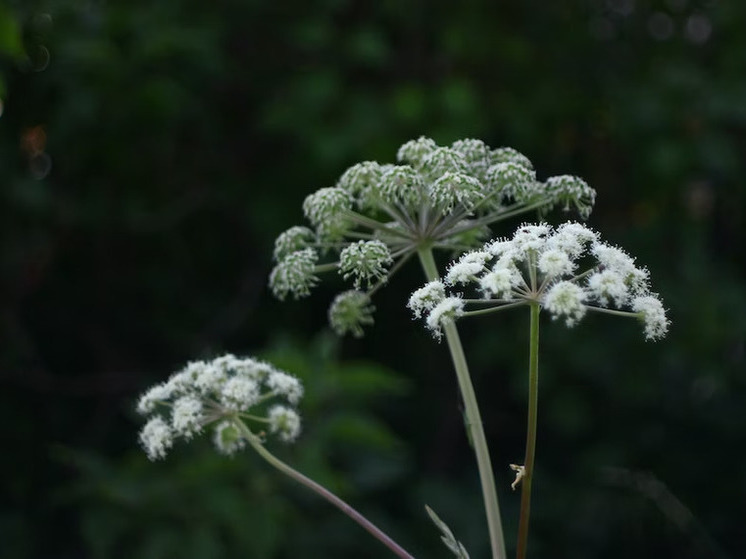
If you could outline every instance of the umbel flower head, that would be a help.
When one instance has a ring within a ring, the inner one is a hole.
[[[266,363],[252,358],[238,358],[229,354],[208,362],[202,361],[191,362],[182,370],[174,374],[165,382],[152,387],[141,396],[136,411],[150,418],[140,433],[140,441],[150,460],[164,458],[176,439],[181,438],[188,440],[201,433],[209,425],[213,425],[213,440],[219,452],[229,455],[244,447],[245,440],[238,422],[248,422],[261,426],[284,442],[294,441],[300,433],[300,418],[295,408],[303,394],[303,386],[297,378]]]
[[[492,149],[479,139],[460,140],[447,147],[438,145],[429,138],[422,137],[404,144],[397,152],[398,165],[367,161],[354,165],[342,174],[335,186],[322,188],[308,196],[303,203],[303,211],[311,227],[295,226],[280,234],[275,243],[274,256],[277,263],[269,278],[270,288],[278,299],[306,297],[318,282],[320,273],[335,271],[353,283],[356,295],[348,294],[334,301],[328,315],[336,332],[362,335],[362,327],[373,322],[370,298],[419,248],[426,247],[460,253],[476,246],[489,236],[489,226],[503,219],[533,210],[546,214],[554,206],[577,211],[584,220],[589,215],[595,200],[595,191],[579,178],[566,175],[539,181],[529,159],[512,148],[505,147]]]
[[[547,224],[525,224],[519,227],[512,238],[491,240],[480,249],[466,253],[450,265],[443,281],[432,281],[413,293],[407,304],[416,318],[424,316],[428,328],[439,338],[444,324],[462,317],[530,304],[537,304],[555,319],[561,319],[570,327],[582,319],[589,310],[637,318],[642,322],[646,339],[657,340],[666,334],[669,323],[660,299],[650,290],[648,270],[636,266],[634,259],[622,250],[601,241],[597,233],[579,223],[569,222],[554,228]],[[470,288],[475,293],[473,298],[466,298],[460,293],[449,293],[447,288],[463,290]]]

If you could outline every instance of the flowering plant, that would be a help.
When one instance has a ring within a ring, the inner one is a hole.
[[[190,363],[163,383],[152,387],[141,396],[137,406],[138,413],[152,416],[140,432],[140,441],[150,460],[162,459],[178,437],[190,440],[208,425],[214,424],[213,440],[217,450],[222,454],[231,455],[249,445],[272,466],[313,491],[348,515],[398,556],[407,559],[412,557],[376,526],[348,504],[325,488],[280,460],[265,448],[266,428],[284,442],[292,442],[298,437],[301,428],[300,417],[293,407],[272,402],[282,398],[293,406],[297,405],[303,395],[303,386],[297,378],[267,363],[250,357],[241,359],[229,354],[208,362],[200,361]],[[164,419],[161,410],[169,410],[168,419]]]
[[[397,153],[398,165],[367,161],[354,165],[344,172],[334,187],[323,188],[308,196],[303,203],[303,210],[312,227],[294,226],[277,236],[273,255],[277,263],[270,276],[270,289],[279,299],[306,297],[318,282],[320,274],[336,270],[345,280],[352,280],[354,289],[340,293],[329,307],[329,322],[338,334],[363,335],[362,327],[372,324],[373,307],[369,299],[416,253],[433,249],[459,253],[479,245],[490,233],[488,225],[535,209],[544,214],[557,205],[568,211],[575,208],[583,218],[589,215],[595,199],[595,191],[580,178],[567,175],[552,177],[543,182],[538,180],[530,160],[516,150],[506,147],[491,149],[483,141],[472,139],[455,141],[450,147],[437,146],[433,140],[422,137],[403,144]]]
[[[149,458],[154,459],[164,458],[176,438],[181,437],[189,441],[211,423],[215,426],[213,439],[218,452],[229,455],[246,446],[241,432],[248,422],[267,427],[269,432],[285,442],[292,442],[298,437],[301,428],[300,417],[292,407],[276,403],[267,408],[267,403],[281,398],[296,406],[303,394],[303,387],[298,379],[266,363],[250,358],[239,359],[229,354],[207,362],[201,361],[189,363],[185,368],[171,376],[166,382],[153,387],[140,397],[137,409],[142,415],[152,415],[140,433],[140,440]],[[170,410],[168,421],[164,419],[161,410]],[[265,412],[259,415],[257,409],[265,407]]]
[[[529,399],[525,464],[509,466],[517,472],[513,488],[522,482],[522,491],[517,550],[518,559],[526,556],[537,428],[538,388],[539,316],[541,310],[547,310],[554,320],[562,318],[567,326],[573,326],[583,318],[588,310],[639,319],[643,323],[646,339],[657,340],[666,334],[669,323],[660,299],[650,290],[648,270],[635,266],[635,260],[618,248],[602,242],[598,234],[580,223],[566,222],[555,229],[547,224],[525,224],[519,227],[512,238],[492,240],[478,250],[467,252],[450,265],[444,279],[431,281],[411,294],[408,305],[417,319],[424,314],[427,327],[439,339],[444,328],[449,330],[457,319],[526,306],[530,309],[529,357]],[[460,293],[448,294],[447,288],[454,289],[458,287],[471,288],[476,291],[476,298],[466,298]]]
[[[278,299],[306,297],[319,282],[321,274],[336,271],[353,286],[334,298],[328,312],[330,325],[337,334],[364,335],[364,327],[373,324],[373,295],[416,254],[427,283],[412,294],[407,304],[416,318],[423,317],[434,337],[446,339],[463,401],[466,427],[478,467],[493,559],[507,557],[490,455],[468,366],[457,328],[458,319],[524,306],[530,309],[528,422],[525,464],[511,466],[522,489],[518,542],[518,559],[526,555],[537,420],[539,316],[541,309],[572,327],[591,311],[641,319],[647,340],[664,337],[669,323],[660,299],[650,288],[648,271],[620,249],[601,241],[599,234],[579,223],[567,222],[555,228],[546,223],[521,225],[512,237],[492,239],[491,227],[506,219],[534,210],[543,218],[553,208],[577,212],[583,220],[591,214],[596,192],[577,176],[561,175],[539,181],[530,160],[512,148],[492,149],[478,139],[459,140],[448,147],[438,146],[432,139],[422,137],[403,144],[397,154],[399,165],[366,161],[349,167],[334,186],[320,189],[306,198],[302,209],[311,226],[293,226],[276,238],[273,256],[276,264],[269,277],[269,288]],[[300,419],[296,409],[304,390],[296,378],[256,359],[227,355],[208,362],[191,363],[164,383],[153,387],[141,397],[137,411],[151,417],[139,436],[149,459],[163,458],[176,438],[190,439],[209,425],[214,425],[214,442],[220,453],[231,454],[249,445],[273,466],[334,504],[400,557],[411,557],[404,549],[345,502],[271,454],[265,445],[268,434],[290,443],[300,434]],[[441,539],[457,558],[468,559],[468,553],[442,519],[427,506],[427,512],[442,534]],[[436,264],[434,251],[445,251],[457,257],[442,275]],[[159,410],[169,411],[166,420]]]
[[[646,339],[657,340],[666,334],[668,323],[662,303],[656,294],[650,291],[648,270],[635,266],[634,259],[620,249],[602,242],[597,233],[581,224],[569,222],[554,229],[548,224],[522,225],[511,239],[499,239],[491,241],[478,250],[467,252],[450,265],[443,281],[434,280],[414,292],[407,304],[417,318],[426,313],[426,324],[436,337],[441,337],[443,324],[457,318],[534,304],[549,312],[553,319],[563,318],[567,326],[573,326],[583,318],[588,310],[638,318],[643,321]],[[458,293],[447,296],[446,288],[471,287],[477,291],[477,297],[469,299]],[[466,306],[478,308],[470,311]]]

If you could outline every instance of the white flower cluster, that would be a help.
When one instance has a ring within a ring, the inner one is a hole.
[[[597,233],[579,223],[568,222],[555,229],[546,224],[527,224],[520,226],[511,239],[497,239],[486,244],[482,249],[466,253],[450,266],[442,282],[433,281],[414,292],[407,304],[417,318],[426,313],[426,324],[438,338],[444,324],[468,313],[466,305],[472,303],[482,310],[509,305],[538,303],[556,319],[561,317],[569,327],[582,319],[589,309],[637,317],[643,322],[646,339],[659,339],[666,334],[669,323],[660,299],[650,290],[648,270],[636,266],[634,259],[622,250],[601,241]],[[446,286],[473,286],[480,296],[474,299],[464,299],[462,295],[449,295]]]
[[[322,188],[306,197],[302,209],[312,227],[295,226],[280,234],[275,243],[274,256],[277,263],[270,275],[269,283],[274,295],[281,299],[306,297],[317,282],[319,273],[335,270],[345,279],[352,280],[356,290],[366,289],[370,294],[384,284],[401,263],[423,246],[460,251],[484,241],[486,227],[506,216],[533,210],[543,212],[555,206],[568,210],[575,209],[585,218],[589,214],[595,199],[595,191],[577,177],[561,176],[539,181],[529,159],[514,149],[506,147],[494,149],[477,139],[458,140],[449,146],[439,146],[430,138],[421,137],[401,145],[397,154],[398,164],[384,164],[366,160],[347,169],[333,187]],[[360,332],[359,325],[373,321],[368,313],[357,321],[357,328],[334,328],[338,331]]]
[[[268,363],[249,358],[238,358],[229,354],[208,362],[202,361],[192,362],[164,382],[149,389],[140,398],[137,407],[138,413],[151,417],[140,433],[140,442],[151,460],[163,458],[178,437],[189,440],[201,432],[206,425],[216,423],[214,441],[219,452],[231,454],[245,445],[237,422],[246,419],[266,424],[271,432],[287,443],[295,440],[300,432],[300,416],[289,405],[275,404],[267,410],[266,417],[258,415],[265,403],[278,398],[284,399],[292,406],[297,405],[303,394],[303,386],[297,378],[277,369]]]

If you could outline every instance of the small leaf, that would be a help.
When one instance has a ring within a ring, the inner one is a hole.
[[[425,505],[426,512],[434,523],[443,534],[441,538],[448,549],[455,555],[457,559],[469,559],[469,555],[465,548],[455,537],[453,533],[449,528],[437,515],[429,506]]]

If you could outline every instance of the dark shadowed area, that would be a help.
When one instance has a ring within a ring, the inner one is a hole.
[[[567,173],[583,177],[599,194],[588,224],[646,265],[673,321],[668,337],[646,343],[638,325],[597,315],[570,329],[547,320],[542,330],[539,428],[529,558],[738,558],[746,545],[746,177],[746,3],[722,0],[635,0],[488,2],[185,0],[4,0],[0,5],[0,415],[4,456],[0,468],[0,554],[4,558],[206,558],[388,557],[386,550],[336,510],[272,470],[252,452],[220,458],[207,440],[177,445],[166,460],[150,463],[138,445],[137,396],[191,360],[229,352],[269,359],[304,380],[304,432],[295,446],[272,445],[278,455],[349,500],[418,557],[450,557],[423,508],[427,503],[447,522],[475,559],[488,557],[489,549],[475,464],[464,431],[457,389],[447,352],[403,306],[422,278],[413,262],[376,299],[376,323],[363,339],[335,338],[326,324],[326,306],[342,286],[327,282],[302,301],[277,302],[267,287],[275,236],[303,220],[302,201],[316,189],[333,185],[348,166],[367,159],[393,164],[399,145],[425,134],[444,146],[460,138],[480,138],[493,147],[512,146],[532,159],[540,178]],[[520,495],[512,490],[509,464],[522,461],[525,429],[528,312],[464,322],[462,331],[492,452],[509,549],[515,544]],[[508,235],[520,219],[495,234]]]

